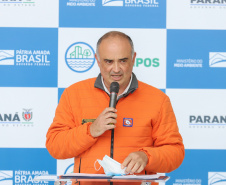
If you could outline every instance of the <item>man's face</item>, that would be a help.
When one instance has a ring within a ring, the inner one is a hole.
[[[131,46],[129,42],[126,38],[118,37],[111,37],[104,39],[99,46],[99,60],[96,54],[95,56],[102,76],[103,77],[105,86],[109,89],[110,89],[110,84],[114,81],[118,82],[120,86],[119,94],[121,94],[125,89],[128,85],[130,80],[131,75],[135,59],[136,53],[132,56],[131,50]]]

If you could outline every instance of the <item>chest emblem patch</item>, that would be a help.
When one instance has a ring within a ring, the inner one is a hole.
[[[126,127],[132,127],[133,125],[133,118],[123,118],[123,126]]]

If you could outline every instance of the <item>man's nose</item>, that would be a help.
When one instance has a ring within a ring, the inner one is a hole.
[[[120,71],[120,67],[118,62],[114,62],[113,67],[113,71],[116,73]]]

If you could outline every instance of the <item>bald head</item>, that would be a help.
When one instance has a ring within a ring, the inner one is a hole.
[[[110,84],[113,82],[118,82],[120,87],[119,92],[119,94],[123,93],[128,85],[130,81],[134,63],[136,57],[136,53],[133,48],[133,43],[129,36],[121,32],[113,31],[107,33],[100,38],[97,44],[97,50],[95,56],[98,65],[100,69],[101,77],[102,75],[104,84],[109,91],[110,89]]]
[[[108,38],[111,39],[118,38],[127,39],[131,47],[131,54],[133,57],[134,51],[134,47],[132,39],[127,35],[121,32],[117,31],[111,31],[105,34],[98,40],[96,50],[97,57],[99,58],[99,47],[103,40],[108,39]]]

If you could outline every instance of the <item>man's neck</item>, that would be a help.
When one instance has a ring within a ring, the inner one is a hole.
[[[132,81],[132,74],[129,82],[127,86],[127,87],[122,88],[120,87],[118,95],[119,98],[119,96],[124,94],[128,91]],[[109,92],[110,88],[109,90],[105,85],[103,77],[101,75],[101,80],[104,88],[107,93],[110,94],[110,90]]]

